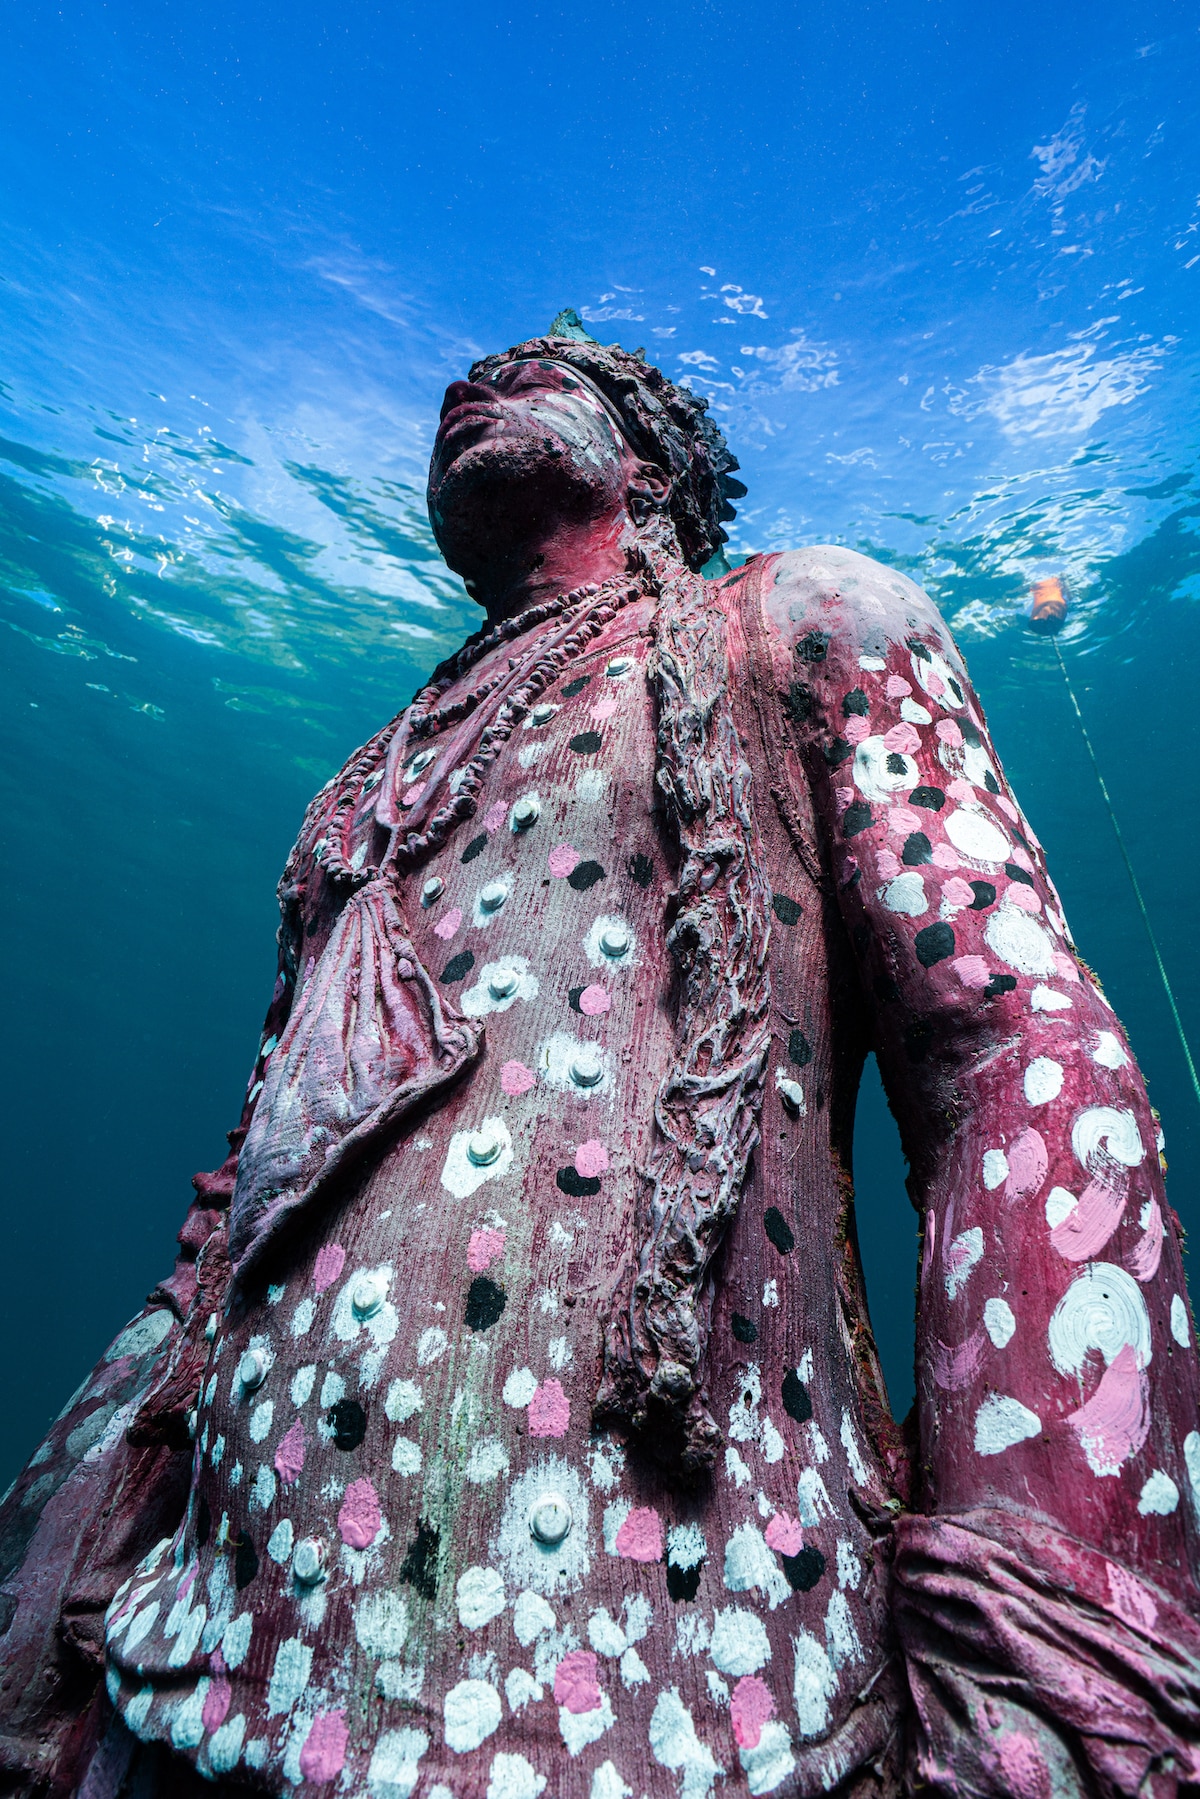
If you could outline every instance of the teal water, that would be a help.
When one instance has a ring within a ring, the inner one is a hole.
[[[6,955],[3,1457],[10,1472],[168,1262],[194,1169],[219,1162],[273,980],[274,885],[308,797],[474,624],[478,613],[439,561],[423,512],[423,469],[442,387],[474,354],[541,330],[563,304],[709,394],[751,489],[733,533],[734,553],[840,540],[903,567],[926,585],[959,635],[1010,775],[1048,851],[1076,938],[1127,1026],[1167,1131],[1170,1197],[1186,1223],[1200,1222],[1200,1110],[1053,651],[1022,623],[1032,580],[1065,572],[1075,599],[1063,646],[1194,1043],[1200,1040],[1200,974],[1194,936],[1200,484],[1196,426],[1197,34],[1181,8],[1069,8],[1051,25],[1030,6],[985,29],[965,6],[698,10],[636,27],[616,8],[501,26],[471,9],[454,26],[352,15],[339,36],[309,7],[243,24],[215,12],[20,9],[3,149],[0,375],[0,770],[9,853],[2,891]],[[872,1076],[856,1148],[867,1275],[895,1408],[910,1400],[914,1231],[893,1131]]]

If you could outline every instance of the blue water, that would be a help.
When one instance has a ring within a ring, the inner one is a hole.
[[[710,395],[751,489],[732,535],[736,553],[837,539],[899,564],[926,584],[959,634],[1015,785],[1049,851],[1076,937],[1126,1023],[1166,1126],[1172,1200],[1186,1223],[1200,1223],[1200,1111],[1051,648],[1021,624],[1030,581],[1065,571],[1076,601],[1063,643],[1193,1041],[1200,1040],[1194,796],[1200,741],[1191,672],[1200,652],[1200,498],[1196,431],[1200,38],[1186,4],[981,8],[967,0],[569,8],[280,5],[17,3],[8,12],[0,148],[0,624],[6,994],[2,1481],[168,1262],[194,1169],[220,1161],[273,977],[274,884],[308,796],[479,616],[436,557],[420,495],[441,389],[475,355],[540,331],[563,304]],[[913,1218],[887,1110],[871,1077],[859,1133],[860,1228],[894,1406],[910,1400]]]

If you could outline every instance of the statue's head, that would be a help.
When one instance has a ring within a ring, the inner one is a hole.
[[[495,556],[503,557],[556,527],[593,522],[598,529],[645,526],[654,518],[670,525],[681,557],[693,568],[700,568],[727,539],[722,524],[734,516],[729,500],[746,491],[731,475],[737,464],[701,397],[673,384],[638,353],[599,344],[586,335],[573,312],[556,318],[549,334],[476,362],[467,380],[452,383],[446,393],[431,462],[428,495],[433,530],[449,564],[469,578]]]

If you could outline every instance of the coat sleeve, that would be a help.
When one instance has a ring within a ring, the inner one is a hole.
[[[1008,785],[964,664],[933,605],[909,580],[851,553],[835,549],[781,559],[763,607],[790,661],[784,702],[813,794],[829,869],[855,953],[880,1067],[911,1167],[909,1189],[922,1221],[917,1340],[920,1512],[898,1529],[897,1610],[924,1733],[920,1773],[941,1791],[1026,1791],[1010,1767],[959,1727],[988,1687],[987,1663],[1006,1681],[1023,1683],[1052,1721],[1029,1738],[1053,1785],[1056,1758],[1084,1757],[1113,1791],[1133,1791],[1157,1757],[1179,1754],[1190,1768],[1200,1665],[1196,1622],[1200,1472],[1197,1360],[1177,1220],[1165,1197],[1160,1131],[1126,1035],[1074,944],[1039,841]],[[948,1756],[977,1774],[947,1789],[933,1778]]]

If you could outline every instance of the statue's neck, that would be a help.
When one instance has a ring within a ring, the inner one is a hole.
[[[515,565],[506,567],[501,560],[468,588],[475,600],[484,607],[492,626],[543,601],[553,599],[587,585],[599,585],[629,571],[640,548],[646,561],[656,566],[664,560],[678,562],[678,550],[669,527],[663,528],[657,519],[650,527],[638,529],[627,516],[617,520],[557,525],[553,533],[535,547],[528,547]]]

